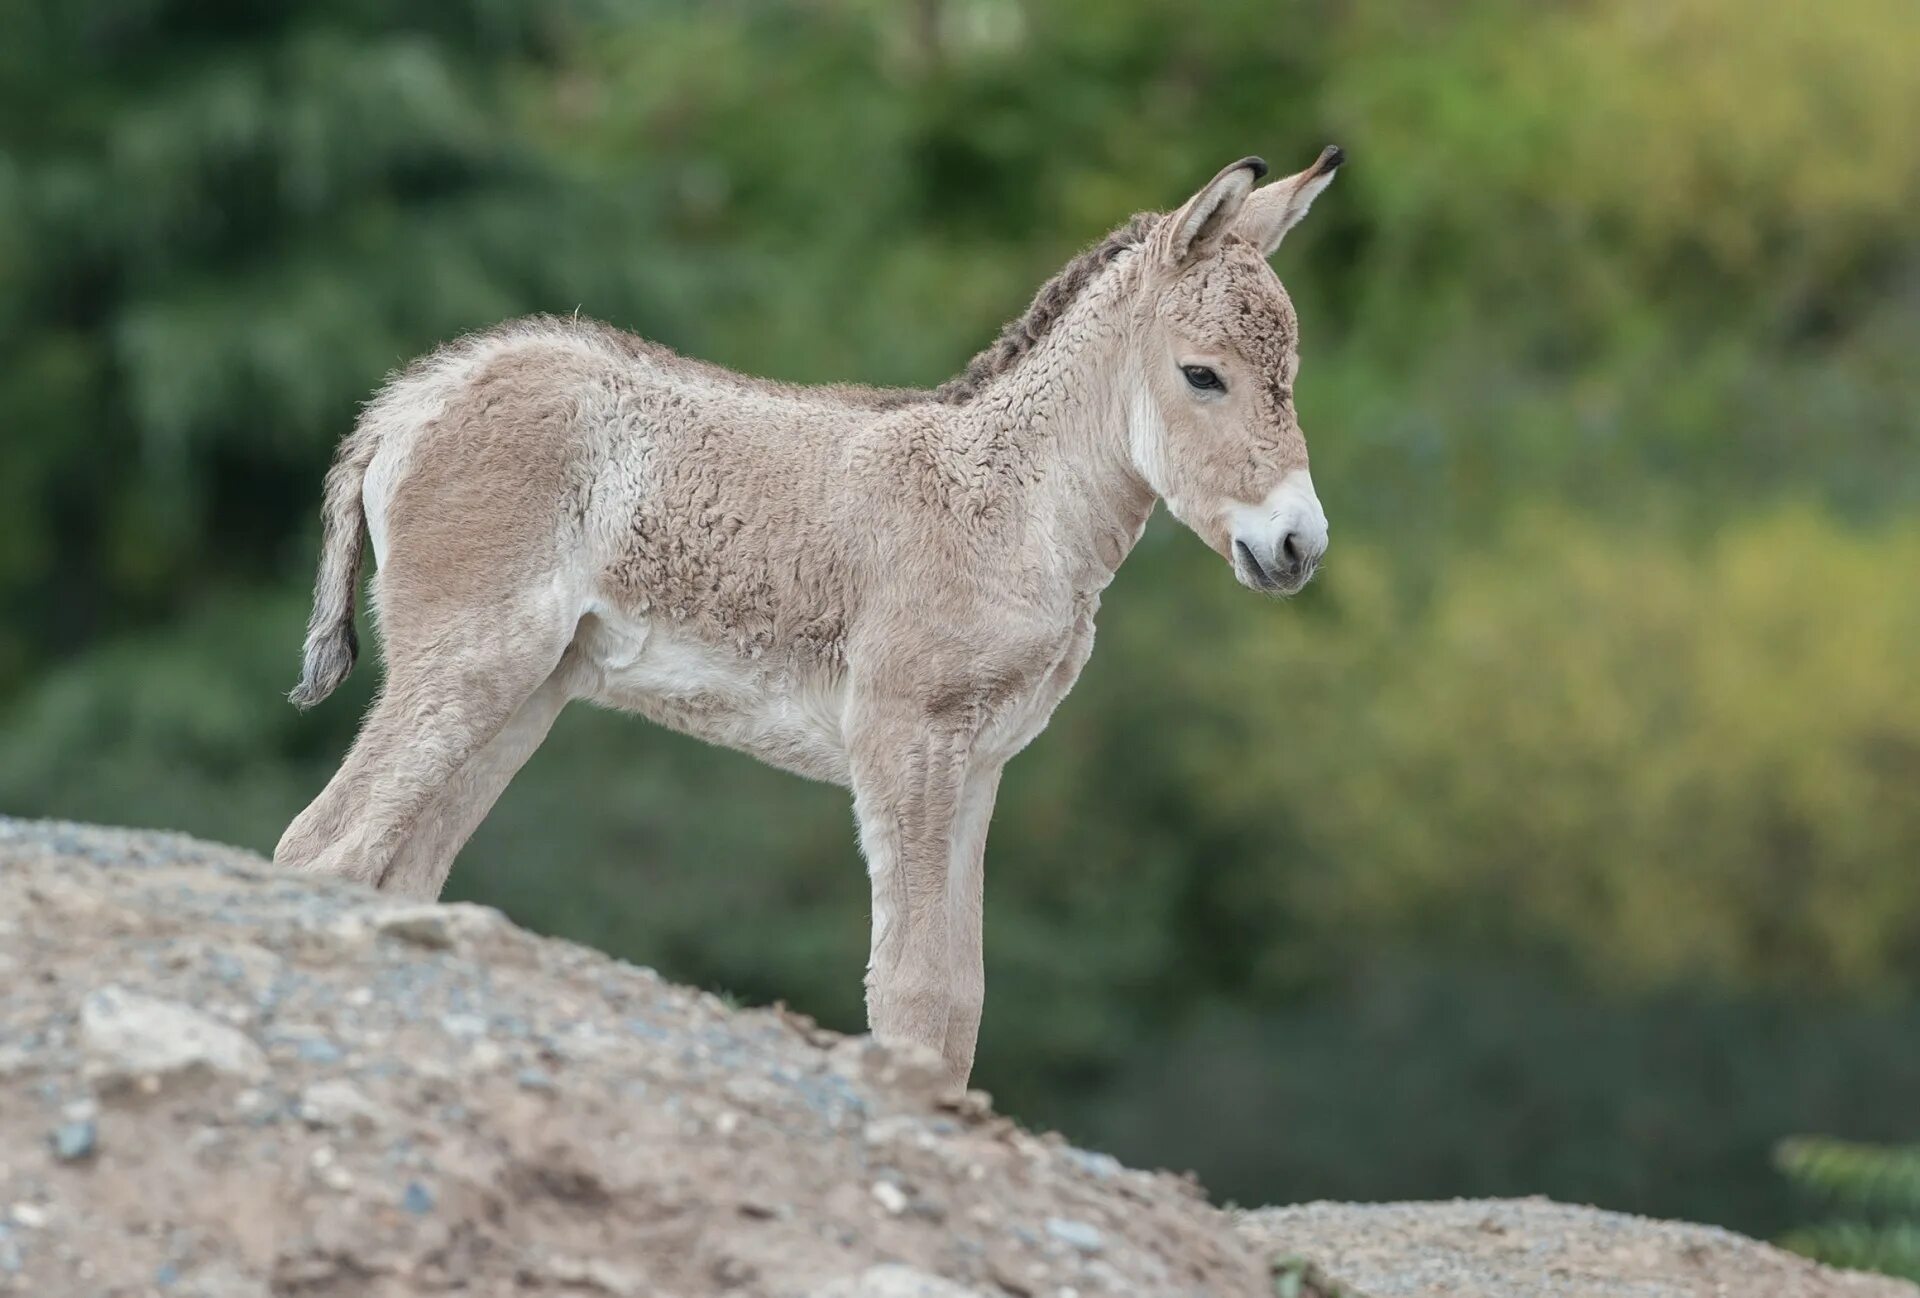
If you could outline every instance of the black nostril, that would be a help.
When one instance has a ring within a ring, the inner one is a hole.
[[[1298,567],[1305,561],[1295,533],[1288,533],[1283,540],[1281,548],[1282,553],[1291,566]]]

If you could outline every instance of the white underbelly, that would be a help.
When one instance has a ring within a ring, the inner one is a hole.
[[[708,642],[667,619],[633,618],[599,610],[580,639],[579,649],[598,681],[593,700],[608,706],[635,711],[682,733],[750,754],[771,764],[811,778],[844,785],[851,780],[844,736],[845,678],[817,670],[770,664]]]

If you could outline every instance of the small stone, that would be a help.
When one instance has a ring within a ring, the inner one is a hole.
[[[256,944],[243,942],[228,947],[211,949],[206,952],[206,962],[215,976],[226,982],[263,988],[269,986],[280,974],[284,966],[280,958]]]
[[[564,1255],[550,1255],[540,1269],[548,1276],[566,1285],[598,1291],[619,1298],[634,1298],[654,1292],[635,1271],[600,1259],[585,1259]]]
[[[418,1181],[410,1181],[406,1187],[400,1204],[404,1210],[414,1215],[424,1215],[432,1211],[435,1203],[434,1196],[427,1186]]]
[[[965,1286],[911,1266],[888,1263],[872,1266],[857,1274],[841,1277],[807,1291],[806,1298],[984,1298],[980,1290]]]
[[[21,1226],[31,1229],[38,1229],[44,1227],[48,1220],[48,1214],[45,1209],[29,1202],[22,1201],[14,1204],[10,1213],[12,1221]]]
[[[373,930],[379,934],[430,949],[445,950],[483,938],[504,928],[507,922],[499,911],[471,903],[450,903],[411,906],[372,910],[366,917]]]
[[[313,1084],[303,1091],[295,1109],[301,1120],[311,1127],[349,1129],[365,1131],[377,1127],[387,1114],[350,1081],[333,1079]]]
[[[448,1013],[441,1016],[440,1023],[442,1030],[452,1037],[471,1038],[483,1036],[487,1029],[486,1019],[480,1015],[468,1013]]]
[[[1104,1240],[1100,1231],[1092,1225],[1072,1219],[1049,1217],[1045,1223],[1046,1232],[1056,1239],[1084,1253],[1091,1254],[1101,1251],[1104,1247]]]
[[[551,1091],[555,1089],[554,1079],[542,1069],[528,1067],[520,1070],[516,1075],[516,1082],[523,1089],[535,1091]]]
[[[758,1269],[744,1259],[730,1255],[723,1255],[714,1262],[708,1274],[724,1289],[738,1289],[758,1277]]]
[[[989,1092],[977,1089],[971,1089],[955,1094],[944,1094],[935,1101],[940,1107],[954,1113],[964,1121],[982,1121],[992,1116],[992,1097]]]
[[[889,1215],[899,1215],[905,1211],[909,1204],[909,1196],[896,1184],[885,1179],[874,1183],[870,1191],[876,1200]]]
[[[910,1142],[924,1146],[932,1142],[926,1140],[921,1118],[911,1113],[885,1117],[866,1123],[862,1130],[862,1138],[867,1144],[882,1145]]]
[[[345,1053],[332,1041],[318,1036],[301,1040],[297,1047],[298,1056],[303,1062],[322,1064],[338,1063]]]
[[[336,1151],[328,1146],[318,1146],[309,1155],[309,1166],[316,1179],[326,1187],[342,1193],[354,1187],[354,1179],[351,1173],[338,1163]]]
[[[274,1120],[279,1112],[275,1097],[258,1088],[250,1087],[239,1092],[234,1099],[234,1107],[237,1114],[242,1120],[254,1125],[263,1125]]]
[[[88,1159],[96,1152],[98,1135],[96,1123],[91,1119],[63,1122],[50,1133],[49,1142],[57,1159],[62,1162],[76,1162]]]
[[[1070,1147],[1063,1151],[1068,1161],[1095,1178],[1105,1180],[1116,1176],[1124,1169],[1119,1161],[1110,1154]]]
[[[143,995],[111,984],[87,995],[80,1009],[80,1036],[88,1058],[86,1073],[90,1080],[110,1091],[132,1084],[147,1092],[157,1091],[160,1079],[192,1073],[207,1073],[260,1081],[270,1073],[266,1055],[247,1035],[187,1006]]]

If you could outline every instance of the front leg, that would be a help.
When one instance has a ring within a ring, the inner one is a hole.
[[[984,1003],[985,988],[983,930],[984,851],[1002,769],[1001,761],[986,762],[976,758],[967,771],[955,822],[949,873],[950,955],[954,990],[944,1054],[954,1079],[963,1086],[971,1072]],[[1091,607],[1080,615],[1070,641],[1048,669],[1035,709],[1031,732],[1016,736],[1016,747],[1038,732],[1087,662],[1093,643],[1094,626]]]
[[[977,726],[971,708],[929,709],[910,705],[898,697],[855,698],[849,737],[855,812],[872,885],[872,937],[866,983],[869,1027],[878,1041],[913,1042],[945,1055],[954,1005],[949,879],[955,829]]]
[[[971,1073],[984,1004],[985,988],[983,922],[984,851],[1002,767],[975,761],[965,777],[952,839],[948,880],[949,936],[953,994],[943,1054],[956,1084],[964,1085]]]

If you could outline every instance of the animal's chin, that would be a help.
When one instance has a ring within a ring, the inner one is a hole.
[[[1271,597],[1282,598],[1297,594],[1310,582],[1314,570],[1310,568],[1298,577],[1290,580],[1267,571],[1256,561],[1244,545],[1237,542],[1233,546],[1232,568],[1239,583],[1251,590]]]
[[[1275,598],[1286,598],[1298,594],[1307,584],[1306,580],[1293,583],[1272,582],[1243,572],[1237,574],[1240,583],[1249,589],[1261,594]]]

